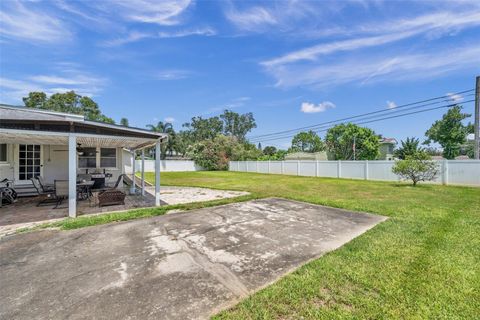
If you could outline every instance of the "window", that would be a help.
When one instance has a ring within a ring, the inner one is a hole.
[[[116,167],[116,149],[114,148],[101,148],[100,155],[100,167],[105,168],[112,168]]]
[[[0,144],[0,162],[6,162],[7,160],[7,145],[5,144]]]
[[[41,145],[31,145],[19,144],[19,180],[28,180],[33,177],[40,175],[41,171]]]
[[[116,168],[116,158],[117,152],[116,148],[80,148],[78,155],[78,168]]]
[[[79,168],[96,168],[96,157],[97,151],[96,153],[96,148],[83,148],[79,150],[78,165]]]

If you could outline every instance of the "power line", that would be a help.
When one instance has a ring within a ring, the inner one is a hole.
[[[353,122],[351,122],[358,125],[360,124],[364,124],[391,119],[410,115],[415,114],[426,112],[438,109],[446,108],[450,108],[457,105],[456,103],[452,104],[425,109],[406,113],[376,119],[367,121]],[[293,137],[296,134],[289,134],[283,136],[270,138],[261,140],[255,141],[255,143],[260,141],[262,142],[276,140],[284,139]],[[328,130],[328,129],[332,127],[332,124],[329,128],[318,130],[312,130],[315,132],[324,132]],[[466,101],[461,102],[463,103],[468,103],[476,101],[474,100],[470,100]]]
[[[389,115],[396,114],[410,110],[414,110],[437,104],[441,102],[448,102],[452,100],[442,100],[435,102],[411,107],[400,110],[395,110],[398,108],[386,110],[389,114]],[[341,123],[343,119],[333,120],[328,122],[323,125],[318,125],[314,128],[309,129],[315,129],[312,131],[317,131],[325,127],[331,127],[332,124]],[[360,118],[356,121],[361,121],[376,118],[384,114],[379,114],[368,116],[366,116],[372,113],[370,113],[363,115],[359,116],[355,116],[355,118]],[[261,138],[254,138],[250,141],[261,141],[265,138],[259,137]],[[285,133],[292,132],[297,132],[297,130],[289,130]],[[275,134],[270,134],[270,137],[273,136],[279,135],[279,133]],[[472,96],[475,94],[471,94],[464,96],[466,97]]]
[[[383,108],[383,109],[361,114],[340,119],[325,122],[313,125],[292,129],[266,134],[249,137],[252,141],[260,138],[273,136],[286,133],[295,132],[306,129],[312,129],[333,123],[338,122],[359,118],[370,115],[383,113],[388,112],[392,112],[392,109],[387,109]],[[407,110],[415,108],[419,108],[443,102],[447,102],[452,100],[451,97],[453,95],[458,95],[466,93],[474,90],[473,88],[468,90],[461,91],[447,95],[446,95],[414,102],[401,105],[396,107],[395,110],[404,108],[422,103],[431,102],[420,106],[416,106],[412,108],[406,109]],[[449,99],[432,102],[430,101],[438,100],[444,98],[449,98]]]

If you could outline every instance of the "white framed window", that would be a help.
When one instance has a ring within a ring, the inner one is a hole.
[[[79,153],[78,158],[78,167],[81,168],[96,168],[97,159],[97,152],[96,148],[92,147],[94,148],[82,148]]]
[[[82,169],[107,168],[117,168],[117,148],[102,148],[88,147],[86,148],[81,148],[78,157],[78,168]]]
[[[116,168],[117,166],[116,160],[117,156],[117,149],[115,148],[101,148],[100,151],[100,167],[103,168]]]
[[[0,163],[6,163],[7,161],[7,144],[0,144]]]

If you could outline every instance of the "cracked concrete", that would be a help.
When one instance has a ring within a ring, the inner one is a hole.
[[[0,318],[10,319],[81,318],[112,319],[202,319],[272,282],[305,262],[337,248],[385,219],[380,216],[352,212],[281,199],[263,199],[133,221],[111,224],[70,231],[58,231],[48,230],[6,237],[0,240]]]

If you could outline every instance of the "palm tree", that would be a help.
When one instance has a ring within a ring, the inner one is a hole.
[[[165,159],[167,150],[169,150],[171,155],[171,152],[172,154],[174,139],[171,138],[173,138],[175,134],[172,123],[159,121],[156,126],[151,124],[145,126],[154,132],[165,133],[169,135],[169,139],[167,145],[162,145],[161,150],[161,160]],[[150,153],[152,153],[153,149],[152,150],[151,148]]]

